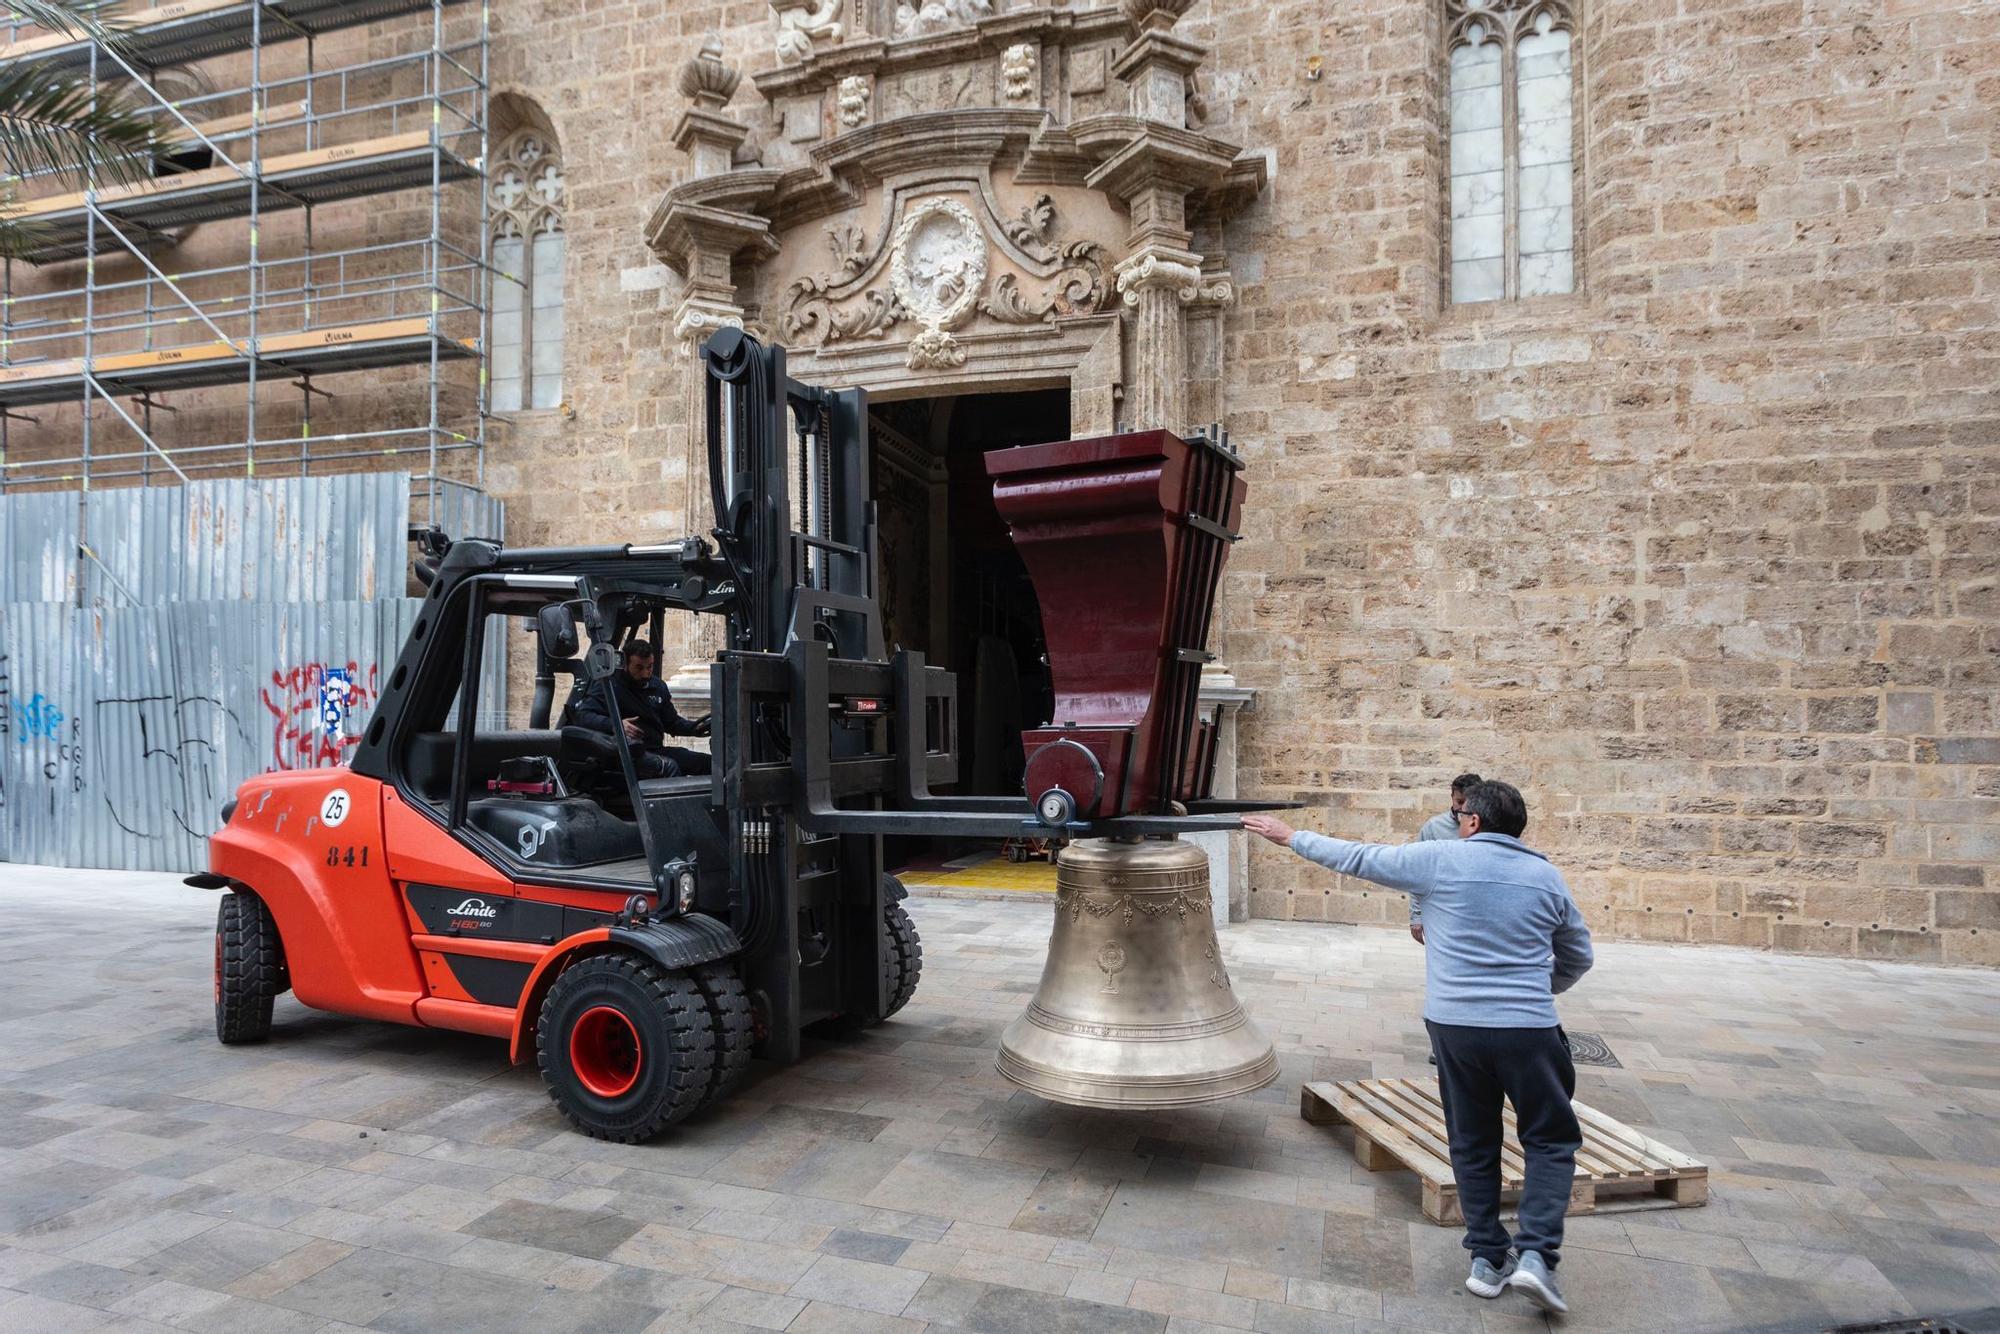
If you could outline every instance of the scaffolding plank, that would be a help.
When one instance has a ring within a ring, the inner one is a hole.
[[[127,59],[142,71],[247,50],[252,45],[254,5],[247,0],[180,0],[122,16],[117,23],[127,37]],[[430,9],[430,0],[266,0],[260,37],[268,45]],[[59,33],[37,33],[0,46],[0,63],[30,61],[57,67],[82,67],[89,63],[92,43]],[[99,60],[99,73],[106,78],[123,77],[113,61]],[[449,7],[465,0],[442,0]]]
[[[255,171],[264,185],[259,208],[270,212],[428,185],[433,175],[432,153],[437,153],[436,175],[447,182],[477,176],[477,169],[446,147],[432,148],[430,133],[423,130],[264,158],[260,167],[217,166],[98,191],[98,207],[123,230],[141,232],[132,241],[142,245],[149,230],[169,230],[195,223],[248,215],[252,186],[246,171]],[[36,263],[81,256],[87,249],[89,215],[83,192],[72,192],[0,206],[0,216],[36,224],[42,235],[24,258]],[[116,246],[111,237],[99,237],[100,250]]]
[[[425,316],[262,336],[256,343],[257,360],[284,373],[326,373],[401,365],[428,359],[434,347],[441,361],[477,357],[478,342],[432,333]],[[89,369],[102,385],[113,391],[162,390],[226,383],[248,378],[248,360],[228,342],[210,342],[94,357]],[[82,357],[0,368],[0,405],[12,406],[67,401],[83,393],[85,364]]]
[[[283,174],[305,172],[329,165],[403,153],[429,147],[428,131],[414,132],[322,148],[284,154],[264,159],[260,168],[267,181]],[[115,218],[126,204],[220,184],[240,183],[247,189],[244,170],[255,170],[254,163],[241,168],[223,165],[98,190],[98,205]],[[62,215],[82,212],[88,197],[86,192],[78,191],[24,200],[0,207],[0,217],[29,222],[58,221]]]
[[[224,10],[249,8],[242,0],[180,0],[172,3],[112,18],[113,26],[126,30],[135,46],[143,50],[148,36],[155,35],[160,28]],[[13,41],[0,50],[0,62],[55,56],[72,48],[80,48],[86,60],[89,43],[65,33],[55,32]]]

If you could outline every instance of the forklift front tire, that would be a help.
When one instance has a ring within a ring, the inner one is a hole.
[[[915,925],[900,902],[885,902],[882,926],[882,964],[889,1001],[882,1018],[886,1020],[902,1009],[913,995],[921,976],[923,952]]]
[[[714,1027],[702,991],[690,973],[667,969],[639,955],[624,952],[591,956],[566,969],[546,994],[536,1028],[539,1067],[553,1102],[567,1120],[591,1137],[629,1143],[643,1142],[692,1113],[705,1101],[715,1073]]]
[[[219,903],[215,938],[214,979],[215,1023],[219,1041],[230,1045],[265,1041],[271,1028],[274,999],[284,988],[282,951],[278,929],[267,905],[254,893],[240,889],[224,894]]]
[[[703,1099],[704,1106],[730,1093],[748,1069],[754,1040],[754,1023],[747,994],[733,963],[726,959],[697,966],[694,976],[704,998],[715,1045],[714,1067],[710,1085]]]

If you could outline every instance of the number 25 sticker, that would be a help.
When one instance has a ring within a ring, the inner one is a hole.
[[[322,826],[329,829],[337,827],[345,821],[351,810],[351,799],[345,788],[336,788],[327,794],[320,809],[320,818]]]

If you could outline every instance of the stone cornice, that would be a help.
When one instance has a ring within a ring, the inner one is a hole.
[[[646,236],[648,244],[673,270],[686,274],[689,257],[698,245],[723,250],[733,256],[750,250],[758,260],[778,254],[779,246],[767,219],[753,212],[710,206],[686,199],[676,199],[671,192],[647,223]]]
[[[1078,122],[1070,128],[1077,143],[1084,151],[1102,155],[1098,166],[1084,179],[1087,185],[1126,199],[1141,188],[1164,185],[1192,192],[1211,189],[1223,183],[1241,151],[1236,146],[1198,132],[1126,116],[1101,116]]]
[[[978,167],[990,165],[1006,151],[1025,149],[1046,121],[1048,113],[1038,108],[962,108],[923,112],[869,124],[814,147],[810,155],[827,174],[864,186],[901,171],[920,166]]]
[[[1082,185],[1123,197],[1145,185],[1163,183],[1189,191],[1202,216],[1227,219],[1262,191],[1268,178],[1265,158],[1204,134],[1120,114],[1095,116],[1068,127],[1054,125],[1042,111],[1018,108],[968,108],[931,112],[872,123],[813,148],[814,165],[786,171],[752,166],[684,182],[669,190],[646,225],[650,245],[678,269],[677,256],[685,254],[688,225],[733,226],[744,232],[742,246],[769,249],[771,233],[853,207],[867,187],[884,177],[916,166],[982,170],[1010,155],[1019,155],[1018,179],[1024,183]]]
[[[754,74],[751,79],[768,100],[821,92],[850,74],[880,76],[950,64],[995,54],[1010,44],[1033,40],[1060,46],[1109,38],[1128,39],[1134,31],[1128,18],[1115,7],[1090,10],[1038,9],[998,15],[959,30],[900,39],[865,38],[818,50],[804,62]]]
[[[1190,198],[1190,215],[1204,223],[1225,223],[1250,205],[1264,190],[1269,182],[1269,161],[1264,152],[1240,149],[1220,182]]]

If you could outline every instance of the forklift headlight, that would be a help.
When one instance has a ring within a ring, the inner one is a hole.
[[[679,909],[683,912],[689,911],[693,905],[696,888],[696,877],[693,869],[682,869],[676,878],[676,891]]]

